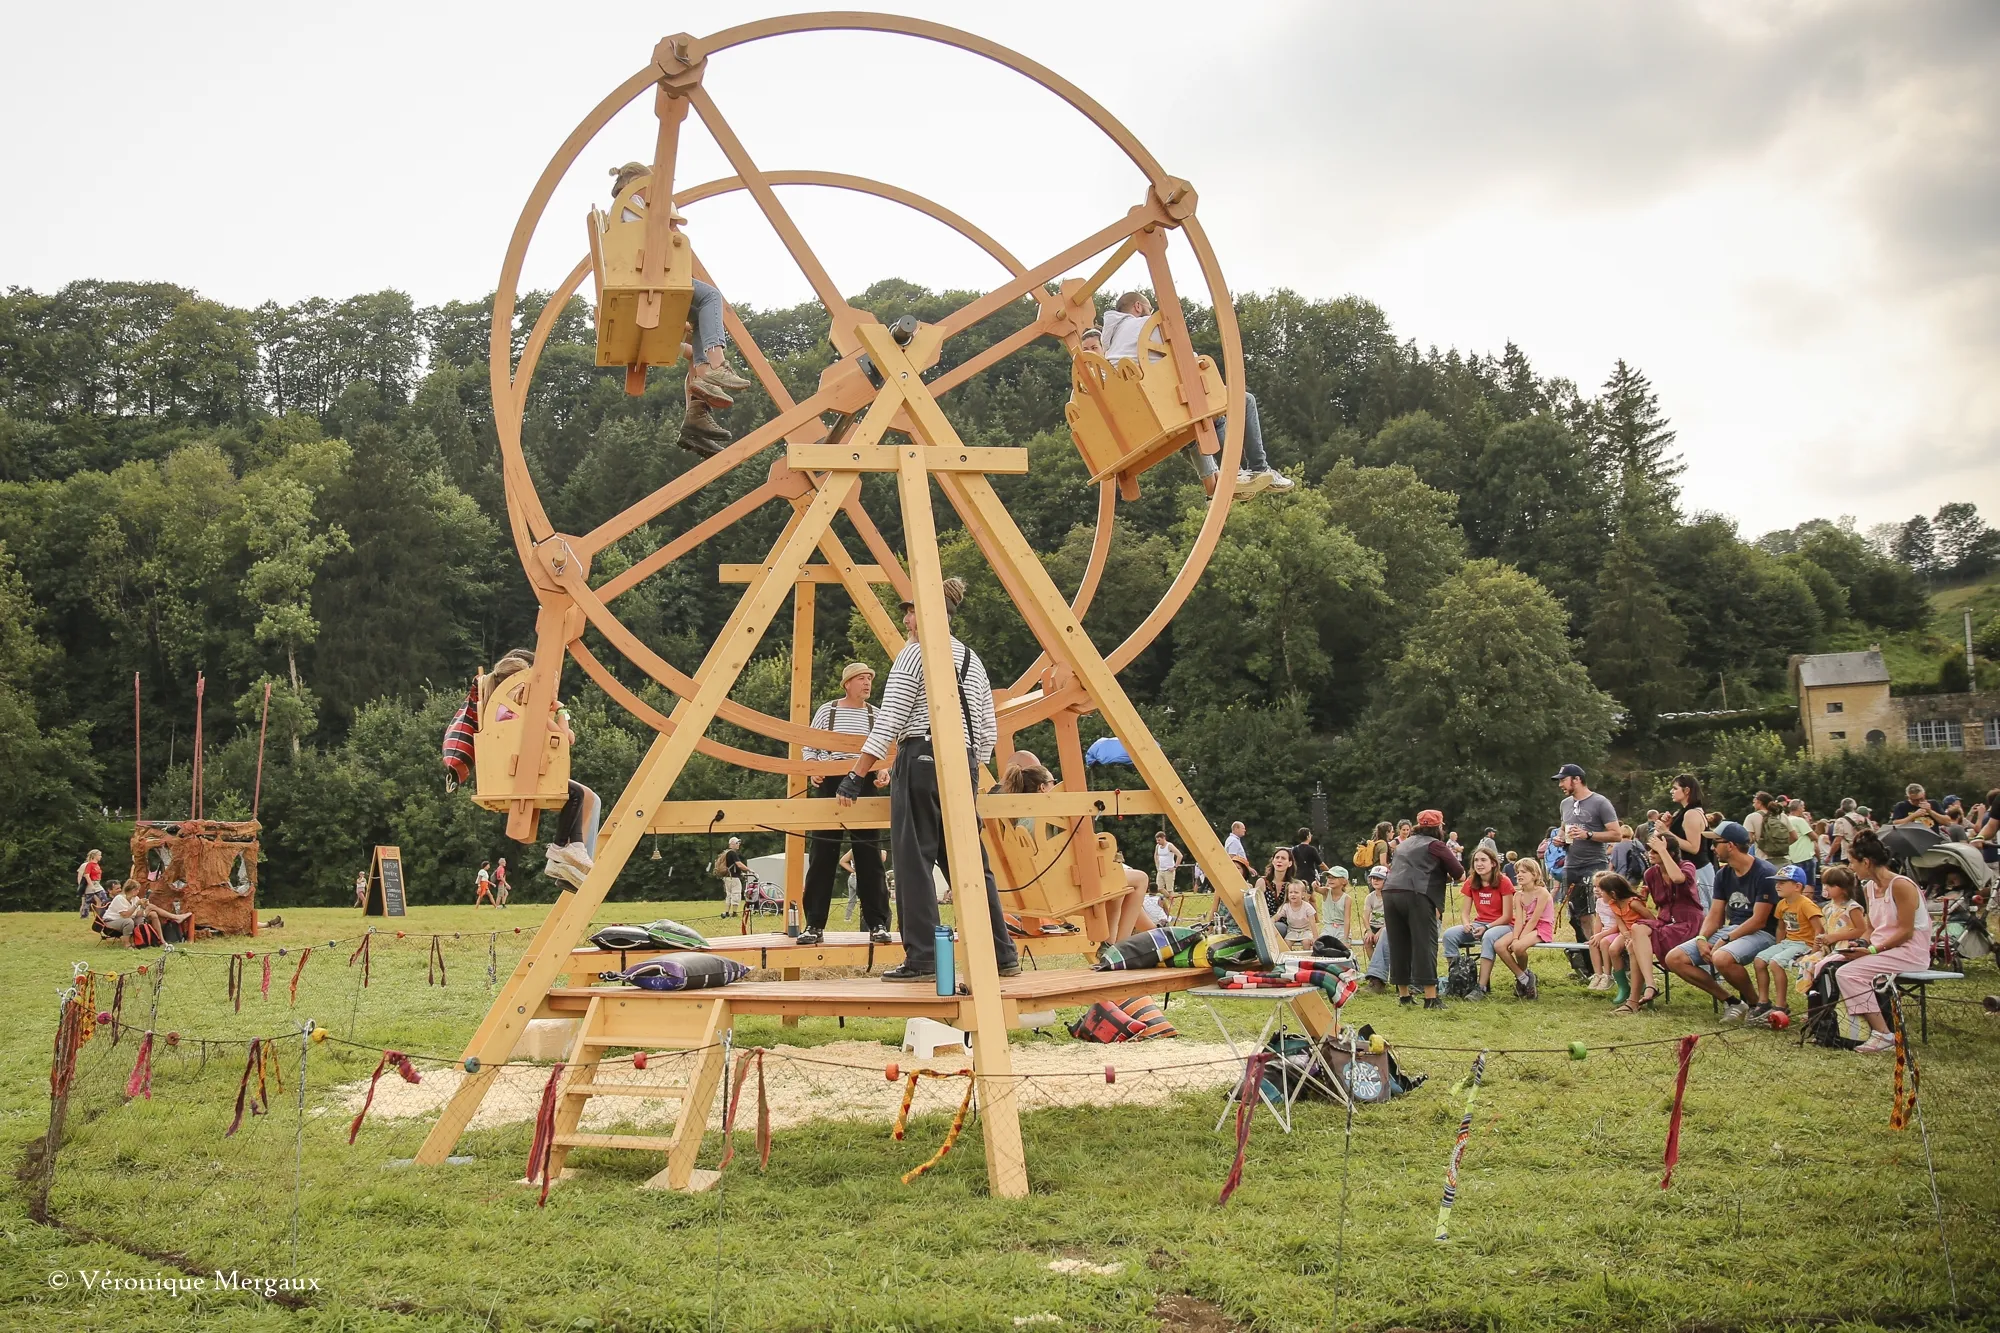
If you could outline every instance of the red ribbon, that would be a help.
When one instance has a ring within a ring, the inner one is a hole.
[[[363,968],[363,986],[365,990],[368,986],[371,967],[370,946],[373,932],[363,935],[361,942],[350,958],[348,966],[352,967],[358,959]]]
[[[263,1039],[250,1040],[245,1069],[240,1082],[234,1117],[224,1136],[233,1136],[243,1122],[246,1106],[252,1116],[265,1114],[268,1109],[268,1098],[264,1075]],[[258,1087],[254,1096],[249,1093],[250,1076],[254,1071],[258,1076]]]
[[[1225,1205],[1240,1184],[1245,1166],[1245,1155],[1255,1108],[1261,1098],[1261,1078],[1267,1067],[1276,1057],[1268,1051],[1259,1051],[1246,1062],[1244,1076],[1237,1095],[1236,1154],[1218,1200],[1218,1205]]]
[[[1679,1144],[1685,1093],[1693,1054],[1699,1039],[1699,1035],[1687,1035],[1682,1038],[1678,1050],[1678,1069],[1663,1157],[1665,1171],[1661,1183],[1663,1191],[1670,1187],[1679,1156]]]
[[[394,1067],[400,1076],[408,1083],[417,1084],[422,1080],[406,1055],[397,1051],[384,1051],[372,1076],[364,1102],[350,1126],[349,1143],[353,1144],[367,1112],[371,1107],[377,1084],[387,1068]]]
[[[151,1069],[151,1056],[155,1034],[149,1030],[144,1033],[133,1069],[125,1088],[125,1098],[142,1097],[150,1101]]]
[[[560,1079],[566,1065],[562,1061],[553,1065],[543,1091],[535,1123],[534,1134],[529,1156],[526,1179],[532,1184],[540,1176],[542,1186],[538,1206],[545,1206],[550,1184],[549,1163],[555,1143],[554,1120],[558,1103]]]
[[[307,947],[301,955],[290,984],[290,1003],[295,1006],[297,987],[304,968],[312,950],[311,947]]]
[[[445,974],[445,961],[441,946],[441,938],[434,934],[431,938],[430,968],[427,974],[427,984],[449,985]]]
[[[771,1129],[763,1064],[764,1048],[753,1048],[744,1053],[749,1058],[738,1063],[722,1127],[725,1140],[725,1151],[717,1167],[718,1173],[734,1156],[734,1123],[743,1090],[753,1066],[757,1075],[758,1111],[756,1138],[761,1170],[767,1167],[771,1144]]]
[[[1919,1077],[1917,1065],[1908,1048],[1898,1012],[1895,1034],[1895,1059],[1893,1081],[1892,1104],[1889,1122],[1891,1129],[1899,1131],[1906,1130],[1917,1105]],[[1908,1078],[1907,1094],[1905,1087],[1906,1070]]]
[[[230,958],[230,964],[227,988],[227,998],[232,1002],[235,1012],[240,1012],[241,1004],[241,991],[244,960],[240,955],[232,954]]]

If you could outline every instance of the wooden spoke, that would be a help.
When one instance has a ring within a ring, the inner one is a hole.
[[[831,340],[842,355],[851,355],[855,349],[853,329],[863,316],[846,302],[771,187],[704,88],[696,87],[688,95],[697,113],[814,290],[831,319]]]
[[[675,538],[650,555],[604,583],[597,590],[603,601],[608,604],[666,566],[727,528],[741,521],[769,501],[786,494],[786,488],[776,481],[767,481]]]

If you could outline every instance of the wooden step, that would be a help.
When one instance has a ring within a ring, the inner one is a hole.
[[[600,1048],[630,1048],[634,1049],[661,1048],[667,1051],[689,1050],[695,1047],[679,1045],[672,1037],[651,1037],[643,1040],[631,1035],[613,1036],[584,1035],[581,1039],[581,1045]]]
[[[554,1139],[555,1144],[568,1147],[599,1148],[665,1152],[672,1148],[674,1141],[672,1136],[649,1136],[581,1133],[557,1134]]]
[[[570,1085],[565,1091],[564,1096],[601,1096],[655,1098],[685,1098],[689,1088],[683,1084],[613,1084],[582,1083]]]

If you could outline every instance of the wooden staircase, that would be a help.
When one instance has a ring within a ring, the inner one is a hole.
[[[548,1177],[559,1182],[566,1158],[572,1148],[615,1149],[666,1153],[666,1165],[642,1187],[698,1192],[714,1184],[719,1174],[695,1168],[710,1109],[724,1076],[725,1057],[722,1041],[730,1026],[729,1008],[719,988],[712,996],[691,995],[672,1005],[650,1002],[646,991],[593,995],[585,1012],[560,1083]],[[595,1097],[680,1100],[680,1112],[670,1134],[623,1134],[580,1131],[585,1106]],[[685,1082],[599,1081],[602,1062],[612,1050],[695,1051]]]

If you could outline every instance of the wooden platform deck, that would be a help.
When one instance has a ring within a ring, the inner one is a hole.
[[[778,932],[711,936],[708,947],[701,952],[738,961],[750,967],[791,972],[805,968],[856,967],[873,972],[901,964],[904,954],[899,934],[892,934],[892,944],[872,944],[865,932],[828,932],[820,946],[800,946],[794,938]],[[670,949],[603,950],[593,946],[575,949],[570,955],[572,973],[622,970],[643,961],[693,951]],[[1082,955],[1094,946],[1081,933],[1043,936],[1015,941],[1024,959]]]
[[[732,1016],[750,1015],[907,1018],[928,1017],[973,1031],[974,1007],[971,996],[939,997],[933,984],[889,983],[868,976],[768,982],[741,982],[717,989],[657,993],[626,986],[589,986],[551,989],[536,1017],[580,1018],[593,998],[604,998],[611,1007],[638,1012],[655,1006],[726,1001]],[[1155,968],[1142,970],[1099,972],[1083,969],[1032,970],[999,982],[1007,1027],[1021,1026],[1020,1015],[1144,994],[1157,996],[1213,983],[1214,971],[1208,968]]]

